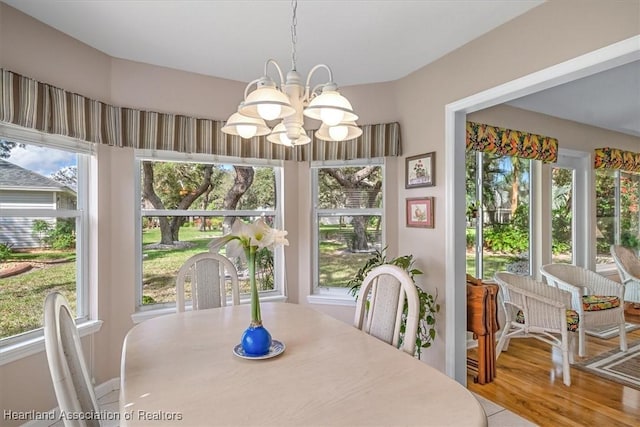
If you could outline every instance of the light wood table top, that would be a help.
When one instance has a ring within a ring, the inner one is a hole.
[[[263,323],[274,339],[284,343],[287,349],[277,357],[261,360],[245,360],[234,355],[233,351],[250,319],[249,304],[162,316],[138,324],[127,334],[123,351],[121,378],[121,426],[153,425],[196,426],[221,425],[290,426],[424,425],[443,426],[487,426],[487,419],[481,405],[468,390],[439,371],[397,349],[362,332],[354,327],[306,306],[284,303],[262,303]]]

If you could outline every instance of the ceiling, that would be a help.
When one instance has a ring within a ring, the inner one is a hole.
[[[618,67],[523,97],[506,103],[517,107],[618,132],[640,137],[640,61],[635,61]]]
[[[213,76],[247,82],[262,76],[266,59],[274,58],[286,73],[291,67],[292,45],[292,7],[290,1],[198,0],[127,0],[0,0],[5,3],[111,56]],[[324,63],[331,67],[335,82],[342,86],[392,81],[402,78],[489,31],[543,3],[539,0],[432,0],[428,1],[412,0],[299,0],[297,5],[296,42],[296,68],[304,76],[315,64]],[[640,136],[640,71],[637,63],[550,89],[508,103],[518,107],[634,135]]]
[[[265,61],[270,58],[276,59],[286,73],[291,67],[291,34],[292,6],[289,0],[270,1],[216,0],[151,1],[147,0],[0,0],[5,3],[111,56],[229,79],[248,82],[262,76]],[[348,0],[299,0],[297,6],[296,45],[297,69],[304,77],[315,64],[324,63],[332,68],[335,82],[341,86],[397,80],[519,15],[542,3],[538,0],[513,1],[509,0],[408,1],[404,0],[376,1]]]

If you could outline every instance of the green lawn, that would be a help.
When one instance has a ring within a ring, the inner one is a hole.
[[[34,329],[42,326],[43,307],[44,299],[49,292],[57,290],[64,294],[74,310],[76,302],[75,251],[49,251],[40,250],[27,253],[13,253],[8,261],[14,262],[25,261],[35,262],[57,260],[61,263],[44,264],[45,268],[35,268],[25,273],[0,280],[0,338],[6,337]],[[146,245],[158,243],[160,239],[160,229],[143,230],[143,293],[146,303],[175,302],[175,277],[178,269],[186,259],[194,254],[207,251],[207,245],[212,238],[219,236],[220,232],[200,231],[194,227],[183,227],[180,231],[180,242],[190,242],[193,246],[177,249],[147,249]],[[320,244],[320,256],[323,267],[320,273],[320,279],[323,286],[341,287],[346,286],[348,281],[353,278],[360,267],[371,255],[367,253],[354,253],[348,250],[342,234],[349,233],[350,227],[327,227],[325,237]],[[248,291],[248,280],[241,282],[241,290]]]
[[[0,338],[9,336],[41,327],[43,323],[43,306],[46,295],[53,291],[60,291],[68,300],[74,312],[76,303],[75,281],[75,251],[72,257],[68,252],[65,257],[73,260],[65,263],[47,265],[43,268],[34,269],[19,275],[0,279],[0,327]],[[62,254],[54,253],[51,258],[47,258],[46,253],[42,252],[38,256],[30,259],[53,259],[55,255],[62,255],[58,258],[65,258]],[[29,258],[20,253],[16,258],[22,260]]]

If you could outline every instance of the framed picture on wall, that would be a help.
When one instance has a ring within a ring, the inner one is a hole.
[[[406,158],[405,173],[405,188],[411,188],[435,186],[435,152],[428,153],[412,156]]]
[[[406,223],[407,227],[434,228],[434,197],[424,197],[420,198],[406,198]]]

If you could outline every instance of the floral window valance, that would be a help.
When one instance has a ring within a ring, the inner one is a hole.
[[[614,148],[604,147],[606,148],[597,148],[594,152],[594,165],[595,169],[619,169],[630,172],[640,172],[640,153],[632,152]]]
[[[472,150],[507,156],[512,156],[530,159],[539,160],[546,163],[553,163],[557,161],[558,149],[558,140],[554,138],[510,129],[502,128],[474,122],[467,121],[466,126],[466,151],[472,151]]]
[[[354,140],[337,142],[325,142],[312,138],[312,143],[292,148],[268,142],[265,137],[257,137],[247,140],[222,133],[224,122],[181,115],[155,112],[115,106],[79,95],[0,68],[0,122],[10,123],[48,133],[68,136],[92,143],[131,148],[209,154],[232,157],[306,161],[311,160],[343,160],[401,155],[399,123],[362,125],[363,134]]]

